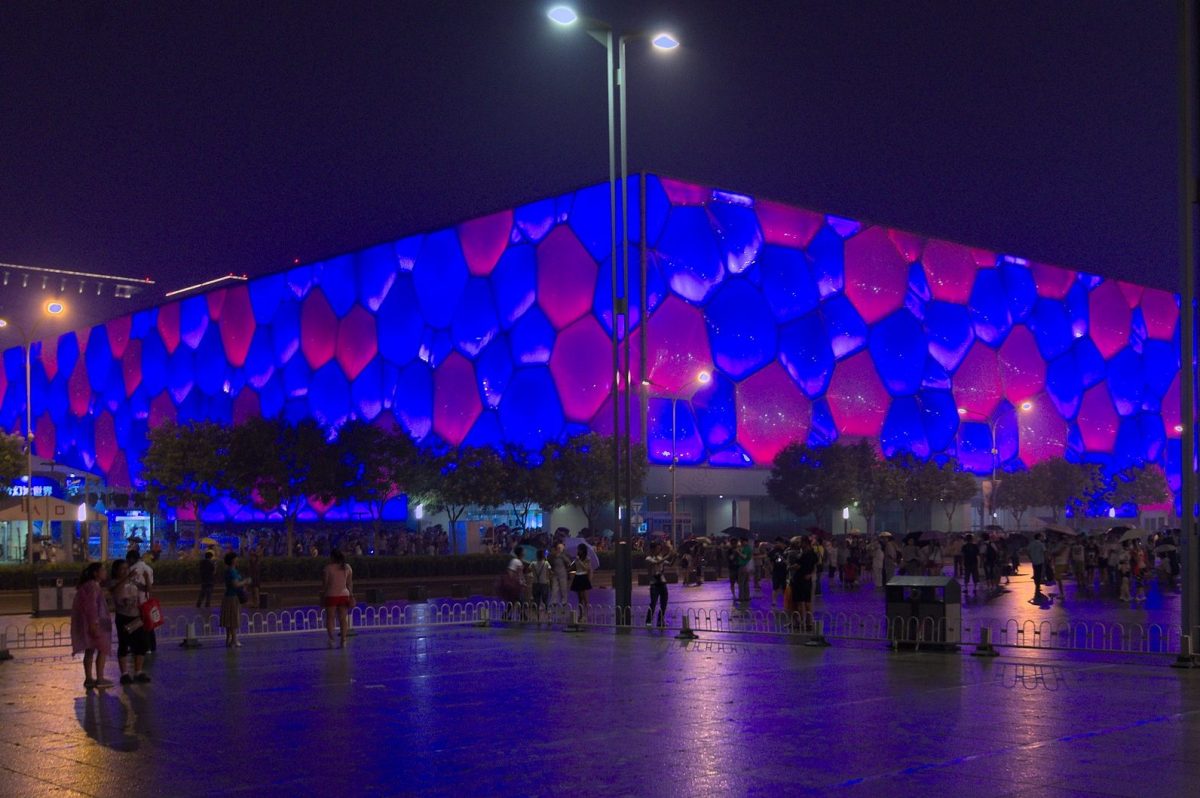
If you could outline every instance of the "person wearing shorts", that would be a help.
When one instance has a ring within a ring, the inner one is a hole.
[[[330,561],[323,569],[322,603],[325,609],[328,647],[332,647],[334,642],[334,621],[336,616],[339,625],[341,648],[346,645],[348,634],[348,611],[353,604],[352,583],[353,575],[352,568],[347,564],[344,556],[340,550],[335,548],[330,553]]]

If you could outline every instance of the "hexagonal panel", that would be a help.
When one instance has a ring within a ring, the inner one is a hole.
[[[736,440],[737,420],[737,397],[735,384],[723,374],[715,372],[707,384],[702,384],[692,396],[691,403],[705,446],[711,451],[731,444]]]
[[[455,230],[444,230],[426,235],[412,273],[421,314],[426,323],[437,328],[448,327],[457,308],[468,278],[468,270]]]
[[[471,362],[456,352],[450,354],[436,370],[434,376],[433,431],[449,444],[455,446],[460,444],[481,412],[482,405],[476,385],[474,369]]]
[[[861,352],[837,364],[826,395],[832,417],[838,431],[842,435],[875,437],[879,435],[890,402],[890,398],[875,369],[869,353]]]
[[[708,216],[702,207],[673,207],[669,213],[666,225],[657,247],[662,273],[672,291],[691,302],[702,303],[726,275],[722,254],[717,244]]]
[[[1066,448],[1068,425],[1058,413],[1052,404],[1044,401],[1033,402],[1030,409],[1018,413],[1019,447],[1019,456],[1027,467],[1042,461],[1063,456]]]
[[[824,218],[821,214],[765,200],[758,200],[755,204],[755,209],[766,243],[796,248],[806,248],[816,233],[824,225]]]
[[[1091,336],[1104,359],[1110,358],[1123,348],[1129,342],[1131,311],[1118,282],[1110,279],[1092,290],[1088,298]]]
[[[472,358],[499,333],[499,325],[492,297],[492,292],[487,280],[473,277],[468,282],[463,294],[463,298],[452,322],[451,333],[456,347],[467,356]]]
[[[820,312],[814,312],[782,326],[779,331],[779,359],[789,374],[809,398],[815,398],[823,393],[832,375],[835,361],[823,318]]]
[[[547,318],[557,329],[563,329],[589,311],[591,307],[597,269],[596,263],[568,227],[559,225],[537,247],[537,281],[538,291],[537,302]]]
[[[722,253],[726,270],[731,274],[739,274],[755,262],[763,243],[763,235],[753,208],[742,204],[715,201],[708,204],[708,210],[713,222],[718,245]]]
[[[976,274],[976,278],[969,300],[970,313],[974,332],[979,338],[989,344],[996,346],[1005,338],[1012,326],[1012,318],[1009,299],[1001,273],[998,269],[982,269]]]
[[[1084,447],[1090,452],[1111,452],[1116,441],[1120,421],[1111,401],[1109,393],[1105,386],[1100,385],[1088,390],[1083,397],[1078,416],[1078,424]]]
[[[647,425],[649,441],[648,450],[650,463],[671,464],[674,455],[681,464],[692,465],[704,462],[705,448],[699,432],[691,405],[687,401],[661,397],[653,397],[648,400],[647,415]]]
[[[809,256],[801,250],[775,246],[765,246],[759,261],[759,269],[762,276],[763,292],[776,319],[780,322],[790,321],[812,311],[819,305],[820,295],[809,265]]]
[[[458,224],[458,233],[461,247],[471,275],[486,276],[490,274],[508,244],[513,224],[513,216],[511,211],[507,210]]]
[[[586,422],[592,418],[611,391],[613,378],[611,341],[594,317],[589,314],[564,330],[558,335],[549,364],[566,418],[571,421]]]
[[[976,252],[970,248],[949,242],[933,239],[928,242],[924,248],[921,259],[934,299],[947,302],[962,303],[968,301],[974,283],[977,264]]]
[[[1058,267],[1035,262],[1028,264],[1034,280],[1038,295],[1043,298],[1060,300],[1064,298],[1075,283],[1076,272]]]
[[[1152,338],[1163,340],[1173,340],[1179,317],[1179,304],[1174,294],[1156,289],[1148,288],[1142,294],[1140,304],[1146,324],[1147,335]]]
[[[401,369],[396,384],[393,412],[397,419],[414,439],[420,440],[430,433],[432,426],[433,404],[433,372],[426,363],[420,360],[414,360]]]
[[[835,295],[824,302],[821,311],[829,338],[830,345],[835,357],[840,360],[862,349],[867,343],[868,328],[866,324],[848,299],[843,295]]]
[[[347,378],[352,381],[358,377],[362,370],[377,354],[377,341],[374,316],[362,307],[357,305],[338,323],[336,357]]]
[[[244,364],[256,326],[255,318],[248,288],[244,284],[229,289],[226,294],[220,324],[220,333],[228,362],[235,367],[240,367]]]
[[[1023,325],[1015,327],[998,352],[1001,379],[1005,398],[1016,407],[1044,390],[1046,366],[1037,348],[1036,340],[1030,330]]]
[[[774,320],[763,294],[746,279],[729,279],[713,294],[705,313],[709,341],[716,365],[735,380],[741,379],[774,359],[777,352],[776,331]]]
[[[879,321],[902,306],[908,289],[908,262],[882,227],[870,227],[845,243],[845,293],[864,320],[869,324]]]
[[[911,453],[920,458],[928,458],[931,452],[927,433],[922,420],[921,407],[916,397],[907,396],[897,398],[893,400],[885,418],[880,435],[880,444],[883,455],[887,458],[899,453]]]
[[[512,376],[500,404],[499,411],[505,439],[530,451],[539,451],[547,442],[558,439],[563,429],[564,416],[550,369],[543,366],[532,366],[517,369]]]
[[[802,442],[807,439],[811,420],[811,404],[778,363],[773,363],[737,385],[737,441],[758,466],[769,466],[778,452],[789,443],[796,441]]]
[[[869,350],[877,370],[885,385],[894,397],[915,394],[921,388],[929,345],[921,325],[908,310],[901,310],[892,314],[875,325],[871,330],[869,340]]]
[[[514,367],[507,338],[502,336],[495,339],[481,351],[475,362],[475,369],[480,391],[487,406],[493,409],[498,407]]]
[[[953,376],[953,393],[957,407],[966,409],[968,418],[977,419],[989,419],[1003,396],[1001,372],[996,352],[984,344],[976,341]]]
[[[319,369],[335,357],[337,341],[338,318],[320,290],[314,290],[304,299],[300,317],[300,346],[310,367],[314,369]]]
[[[404,365],[417,356],[424,329],[423,319],[416,311],[418,303],[411,275],[403,271],[396,274],[394,283],[375,317],[377,329],[377,343],[379,351],[387,360],[396,365]]]
[[[540,309],[535,308],[525,313],[508,334],[514,361],[519,364],[544,364],[549,362],[555,338],[555,330]]]
[[[974,329],[971,323],[969,308],[960,305],[938,302],[931,302],[926,305],[923,324],[929,343],[929,354],[944,368],[950,371],[956,369],[966,355],[975,339]]]
[[[358,278],[355,272],[355,259],[349,255],[342,255],[317,263],[313,265],[314,288],[319,287],[336,316],[340,319],[353,307],[357,299]]]
[[[669,297],[650,318],[646,326],[647,377],[657,389],[671,393],[693,390],[698,385],[697,378],[701,372],[712,372],[714,366],[708,340],[708,335],[703,316],[698,309],[675,297]]]

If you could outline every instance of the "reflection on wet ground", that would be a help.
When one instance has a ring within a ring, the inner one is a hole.
[[[85,693],[77,659],[20,657],[0,666],[0,795],[347,795],[649,795],[1047,796],[1192,795],[1200,758],[1200,671],[1173,671],[1160,658],[1120,663],[1045,651],[985,660],[953,654],[892,652],[873,646],[820,648],[721,640],[682,642],[660,634],[469,627],[424,633],[363,632],[344,650],[325,648],[322,634],[247,638],[244,648],[161,649],[152,662],[153,683]]]

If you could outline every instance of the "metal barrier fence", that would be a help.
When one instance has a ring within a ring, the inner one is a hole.
[[[937,618],[890,617],[879,614],[817,612],[806,623],[781,611],[671,607],[663,619],[665,629],[686,629],[695,634],[733,635],[821,642],[836,640],[876,642],[891,645],[961,647],[989,646],[1000,648],[1101,652],[1126,654],[1175,655],[1188,646],[1178,626],[1062,620],[966,620],[959,628]],[[481,600],[447,604],[361,605],[352,608],[349,619],[354,629],[417,629],[450,626],[482,625],[500,622],[515,625],[553,625],[571,628],[639,626],[648,618],[656,622],[645,605],[619,609],[612,605],[591,605],[582,612],[565,604],[538,611],[531,605]],[[324,611],[313,607],[241,613],[240,635],[262,635],[324,631]],[[7,625],[0,640],[0,649],[36,649],[70,647],[70,621]],[[157,633],[161,641],[223,637],[216,614],[171,615]]]

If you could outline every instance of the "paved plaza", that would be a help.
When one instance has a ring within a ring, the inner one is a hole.
[[[244,648],[231,650],[212,642],[193,652],[165,645],[151,661],[152,684],[84,692],[79,660],[24,651],[0,666],[0,794],[7,796],[398,795],[833,796],[1191,796],[1200,768],[1200,671],[1175,671],[1160,658],[1114,661],[1094,656],[1022,652],[988,660],[959,654],[893,653],[871,645],[811,648],[783,643],[722,642],[711,638],[684,645],[667,634],[594,629],[576,635],[553,629],[463,626],[416,631],[363,631],[344,649],[327,649],[322,632],[246,637]]]

